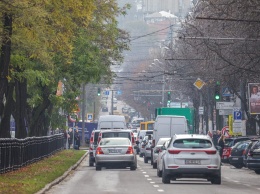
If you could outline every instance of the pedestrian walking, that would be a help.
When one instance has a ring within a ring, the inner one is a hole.
[[[75,149],[79,150],[80,144],[80,138],[79,134],[78,129],[76,129],[74,135],[74,149]]]
[[[222,160],[223,151],[225,144],[225,136],[222,134],[219,139],[218,142],[218,146],[222,148],[219,150],[220,157]]]
[[[72,128],[69,128],[68,137],[68,146],[69,150],[72,143],[73,135]]]

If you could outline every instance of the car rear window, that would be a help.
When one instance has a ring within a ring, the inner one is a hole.
[[[102,138],[119,137],[123,137],[131,139],[130,134],[129,132],[105,132],[107,133],[102,133]]]
[[[253,149],[259,149],[260,147],[260,141],[257,142],[257,144],[256,142],[252,148]]]
[[[115,139],[105,138],[100,141],[100,146],[104,146],[117,145],[130,145],[130,143],[129,139],[126,138],[122,139],[121,138]]]
[[[180,148],[208,148],[212,147],[212,145],[211,141],[204,139],[178,139],[173,142],[173,147]]]
[[[147,123],[148,130],[153,130],[154,123],[153,125],[153,123],[149,123],[148,125]]]
[[[163,145],[165,141],[166,142],[168,139],[159,139],[159,142],[158,140],[157,145]],[[170,138],[169,137],[169,139],[170,139]]]
[[[237,142],[239,143],[235,144],[234,148],[238,149],[239,150],[245,150],[248,146],[250,142],[248,141],[249,142],[240,141],[242,142]]]

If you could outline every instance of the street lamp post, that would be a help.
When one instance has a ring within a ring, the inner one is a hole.
[[[162,89],[162,107],[164,107],[164,99],[165,85],[165,77],[164,70],[165,70],[163,66],[163,68],[160,66],[156,66],[163,70],[163,78],[162,82],[163,80]],[[160,59],[154,59],[154,62],[156,62],[156,60],[159,64],[164,65],[163,63],[158,60]],[[152,63],[153,64],[155,65],[155,63]]]

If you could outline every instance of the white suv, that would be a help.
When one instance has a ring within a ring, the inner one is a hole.
[[[174,135],[171,139],[167,147],[162,146],[163,155],[159,154],[160,160],[157,160],[157,168],[158,176],[162,175],[162,182],[166,184],[170,183],[170,180],[175,180],[178,178],[205,178],[213,184],[221,184],[221,161],[220,156],[213,143],[210,137],[205,135],[189,134],[184,134],[182,135]]]

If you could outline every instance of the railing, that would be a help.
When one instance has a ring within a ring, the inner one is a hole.
[[[60,150],[64,148],[63,138],[63,134],[56,134],[56,135],[40,137],[31,137],[23,139],[4,138],[0,138],[0,174],[15,170],[32,163],[38,161],[43,158],[51,155]]]

